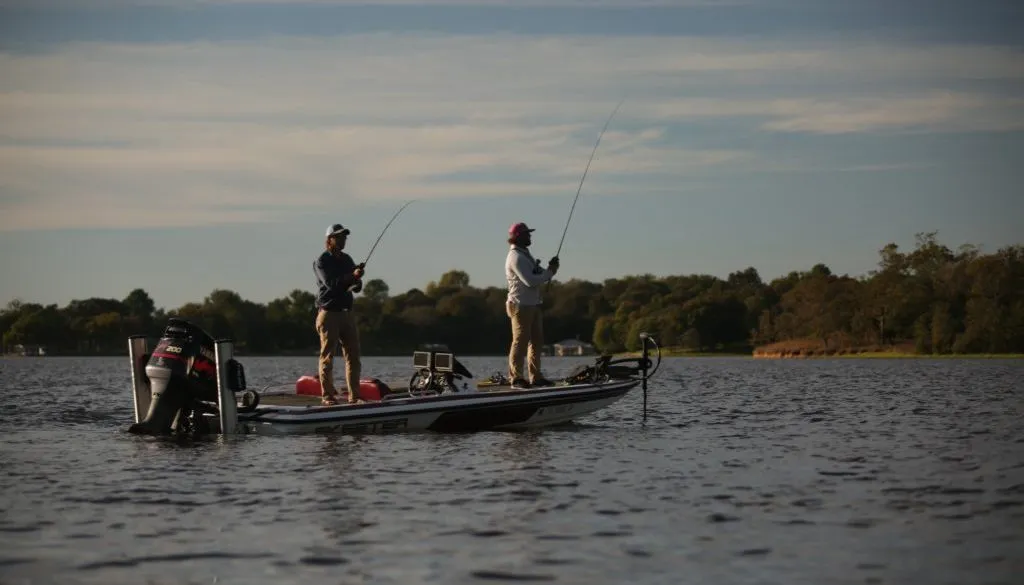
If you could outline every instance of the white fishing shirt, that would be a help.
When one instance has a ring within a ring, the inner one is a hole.
[[[553,275],[549,270],[538,267],[535,260],[526,248],[511,245],[505,264],[505,271],[508,288],[507,302],[523,306],[534,306],[542,304],[540,285],[552,280]]]

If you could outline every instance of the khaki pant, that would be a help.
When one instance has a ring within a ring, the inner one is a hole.
[[[541,378],[541,347],[543,343],[542,309],[541,305],[533,306],[523,306],[513,303],[507,303],[506,308],[507,313],[511,320],[512,334],[512,342],[509,357],[509,376],[512,380],[519,379],[527,379],[523,374],[522,369],[524,354],[527,358],[529,378],[530,383]]]
[[[327,311],[320,309],[316,319],[316,329],[320,337],[319,376],[323,397],[336,396],[333,375],[333,361],[339,341],[346,366],[346,380],[349,399],[357,399],[361,367],[359,338],[354,315],[351,311]]]

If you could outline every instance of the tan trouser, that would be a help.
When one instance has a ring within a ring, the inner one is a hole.
[[[512,342],[509,357],[509,375],[511,379],[526,379],[522,374],[522,367],[524,354],[527,358],[528,364],[529,381],[533,382],[541,377],[541,347],[543,343],[542,306],[523,306],[513,303],[507,303],[506,307],[507,313],[511,320],[512,332]]]
[[[346,379],[349,399],[357,398],[361,368],[359,337],[353,313],[349,311],[327,311],[320,309],[316,319],[316,328],[320,338],[319,375],[323,397],[336,396],[333,375],[333,361],[336,349],[340,343],[346,366]]]

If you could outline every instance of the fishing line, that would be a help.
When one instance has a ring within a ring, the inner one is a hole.
[[[574,199],[568,217],[559,245],[554,258],[559,256],[572,215],[580,194],[583,184],[604,133],[612,119],[626,98],[622,98],[606,121],[598,137],[582,176]]]

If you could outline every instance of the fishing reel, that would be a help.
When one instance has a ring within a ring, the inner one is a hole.
[[[501,386],[506,386],[511,385],[511,379],[503,373],[499,372],[495,372],[485,380],[486,385]]]
[[[358,293],[362,291],[363,285],[363,281],[361,277],[355,284],[349,286],[347,289],[349,292]],[[364,262],[357,265],[356,268],[364,270],[364,277],[365,275],[365,269],[366,263]]]
[[[536,274],[542,274],[545,270],[541,259],[535,259],[535,265],[533,271]],[[556,270],[560,267],[560,262],[558,256],[554,256],[548,263],[548,269],[550,269],[553,263]]]
[[[412,396],[430,396],[442,394],[446,392],[457,392],[458,388],[455,385],[453,377],[448,374],[443,374],[426,370],[417,370],[412,376],[409,382],[409,394]]]

